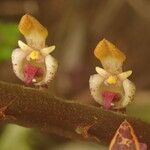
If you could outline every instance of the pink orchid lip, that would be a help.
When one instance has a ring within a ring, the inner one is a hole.
[[[115,92],[107,91],[103,91],[102,94],[103,101],[102,105],[104,109],[108,110],[111,106],[112,102],[116,102],[120,100],[121,97],[119,93]]]
[[[33,79],[36,77],[40,77],[43,76],[43,70],[40,68],[30,64],[26,64],[24,67],[24,74],[25,78],[24,82],[27,84],[31,84]]]

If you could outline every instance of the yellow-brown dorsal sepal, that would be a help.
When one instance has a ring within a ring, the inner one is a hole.
[[[96,47],[94,51],[95,56],[101,61],[102,60],[109,56],[118,59],[123,62],[126,58],[126,56],[116,47],[112,43],[105,39],[104,39],[100,41]]]
[[[40,24],[41,23],[32,16],[27,14],[25,15],[21,18],[19,25],[19,28],[20,32],[24,35],[27,41],[27,44],[32,47],[36,49],[40,49],[45,47],[45,41],[48,35],[48,31],[47,30],[44,26]]]
[[[95,56],[100,60],[104,68],[111,72],[112,72],[115,70],[121,69],[119,68],[123,65],[122,64],[126,58],[126,57],[119,49],[115,47],[112,43],[105,39],[104,39],[100,41],[96,47],[94,51]]]
[[[137,150],[141,150],[139,141],[138,140],[131,125],[125,120],[120,126],[116,132],[115,135],[112,140],[109,147],[109,150],[114,150],[118,149],[119,150],[119,149],[126,150],[132,150],[130,149]]]

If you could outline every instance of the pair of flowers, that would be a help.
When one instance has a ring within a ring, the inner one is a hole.
[[[18,43],[19,47],[13,51],[12,56],[13,69],[18,78],[25,82],[27,84],[31,84],[37,86],[43,86],[49,83],[54,77],[57,70],[58,66],[57,60],[49,54],[55,49],[55,46],[46,47],[45,42],[48,35],[47,29],[40,24],[35,18],[29,15],[24,15],[21,19],[19,26],[20,31],[24,36],[26,40],[27,44],[19,40]],[[89,82],[91,94],[96,101],[103,106],[104,109],[118,109],[125,108],[132,100],[134,96],[135,90],[135,86],[131,81],[127,79],[132,73],[132,71],[122,72],[122,65],[125,59],[126,58],[124,54],[111,43],[107,40],[103,39],[97,46],[94,51],[95,56],[100,60],[104,68],[96,67],[97,74],[91,75]]]
[[[24,15],[21,20],[19,26],[19,30],[24,36],[26,40],[27,44],[21,41],[18,41],[19,48],[15,49],[12,53],[12,59],[13,69],[17,77],[23,81],[27,84],[31,84],[37,86],[43,86],[48,84],[54,77],[57,70],[58,66],[57,60],[49,54],[55,49],[55,46],[45,47],[45,41],[48,35],[47,29],[42,26],[35,18],[29,15]],[[95,56],[101,61],[103,68],[96,67],[97,74],[91,75],[89,83],[91,94],[96,101],[101,104],[104,109],[118,109],[125,108],[133,99],[135,92],[135,85],[127,78],[133,73],[130,71],[122,72],[122,64],[126,58],[124,54],[111,43],[107,40],[103,39],[97,46],[94,51]],[[139,143],[137,138],[130,124],[125,120],[120,126],[110,144],[109,150],[146,150],[147,148],[145,144]]]

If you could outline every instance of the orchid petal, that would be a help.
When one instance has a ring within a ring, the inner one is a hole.
[[[29,46],[20,40],[18,42],[18,46],[22,49],[20,50],[27,51],[32,51],[33,49]]]
[[[103,82],[104,81],[104,77],[103,77],[98,74],[93,74],[95,75],[90,76],[89,83],[91,94],[95,100],[96,101],[100,104],[102,104],[102,100],[101,91],[100,93],[101,89],[100,91],[101,85]]]
[[[45,56],[49,55],[49,54],[55,50],[55,46],[54,45],[52,46],[41,49],[41,53]]]
[[[101,75],[103,77],[105,77],[109,75],[107,71],[106,72],[103,68],[97,67],[95,69],[97,73]]]
[[[123,81],[129,77],[132,73],[131,69],[130,71],[123,72],[118,75],[119,79]]]
[[[23,81],[24,81],[23,69],[22,65],[23,67],[23,62],[27,54],[25,53],[27,52],[25,52],[18,48],[18,49],[13,50],[12,55],[12,59],[13,69],[17,77]]]
[[[54,77],[58,67],[58,64],[55,58],[50,55],[49,55],[45,57],[46,72],[45,76],[42,81],[41,81],[37,83],[35,83],[35,85],[39,85],[46,84],[51,81]]]
[[[136,88],[135,85],[129,80],[127,79],[123,81],[123,86],[125,94],[124,97],[122,104],[122,107],[126,107],[128,104],[129,103],[133,100],[135,93]]]

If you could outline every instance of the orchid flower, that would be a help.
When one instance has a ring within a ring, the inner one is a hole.
[[[131,125],[125,120],[120,126],[116,132],[112,140],[111,141],[109,148],[109,150],[147,150],[147,145],[145,143],[141,143],[139,142]]]
[[[20,23],[19,24],[19,29],[20,31],[24,36],[26,40],[27,44],[19,40],[18,43],[19,48],[13,50],[12,55],[12,59],[13,69],[17,77],[21,80],[27,84],[31,84],[37,86],[45,85],[52,80],[57,70],[58,66],[58,64],[55,58],[50,55],[54,50],[56,46],[52,46],[48,47],[45,45],[45,41],[48,35],[48,33],[47,29],[40,24],[35,18],[29,15],[24,15],[21,19]]]
[[[124,108],[133,100],[135,92],[135,85],[127,78],[132,74],[131,70],[123,72],[122,69],[122,65],[126,57],[125,55],[110,42],[105,39],[103,39],[103,40],[99,42],[94,51],[95,56],[101,61],[103,68],[97,67],[95,69],[97,73],[98,74],[91,75],[89,82],[90,90],[91,90],[91,94],[95,100],[97,102],[102,105],[105,109],[111,109],[109,108],[115,109],[119,109]]]

